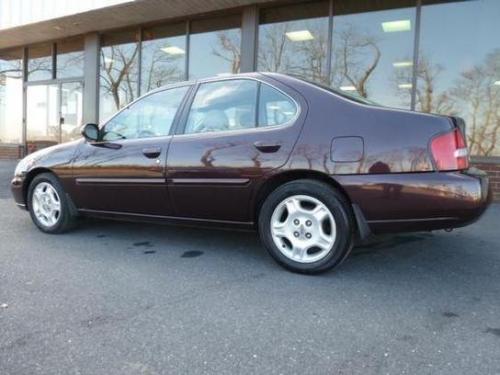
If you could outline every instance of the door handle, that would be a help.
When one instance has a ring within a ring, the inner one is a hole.
[[[255,148],[264,153],[272,153],[276,152],[280,149],[281,145],[280,143],[276,142],[270,142],[258,141],[254,143]]]
[[[142,151],[144,155],[148,158],[157,158],[161,153],[161,148],[159,147],[147,147],[149,148],[144,148]]]

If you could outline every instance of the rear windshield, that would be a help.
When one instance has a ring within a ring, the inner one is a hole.
[[[376,106],[381,106],[380,104],[373,101],[367,99],[363,97],[358,94],[353,94],[347,93],[341,90],[336,89],[319,83],[311,81],[302,78],[298,78],[315,86],[319,87],[325,90],[337,95],[356,102],[358,103]]]

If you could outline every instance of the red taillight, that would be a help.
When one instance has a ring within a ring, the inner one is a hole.
[[[452,131],[438,136],[433,139],[431,143],[431,150],[437,169],[441,171],[452,170],[460,170],[467,169],[469,166],[468,152],[464,136],[460,130],[457,128]]]

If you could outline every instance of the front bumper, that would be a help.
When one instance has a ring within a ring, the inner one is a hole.
[[[20,208],[27,209],[26,199],[24,189],[24,185],[25,177],[23,176],[16,176],[12,179],[11,184],[11,191],[13,195],[13,197],[16,203]]]

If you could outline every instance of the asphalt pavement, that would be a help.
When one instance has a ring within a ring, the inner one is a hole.
[[[7,187],[15,164],[0,161],[0,374],[247,374],[500,374],[500,205],[493,205],[478,223],[449,233],[442,232],[403,234],[376,239],[368,245],[356,248],[350,258],[336,271],[317,276],[296,275],[283,270],[268,256],[254,233],[211,230],[93,220],[84,220],[75,231],[62,235],[46,235],[37,230],[26,213],[15,206]]]

